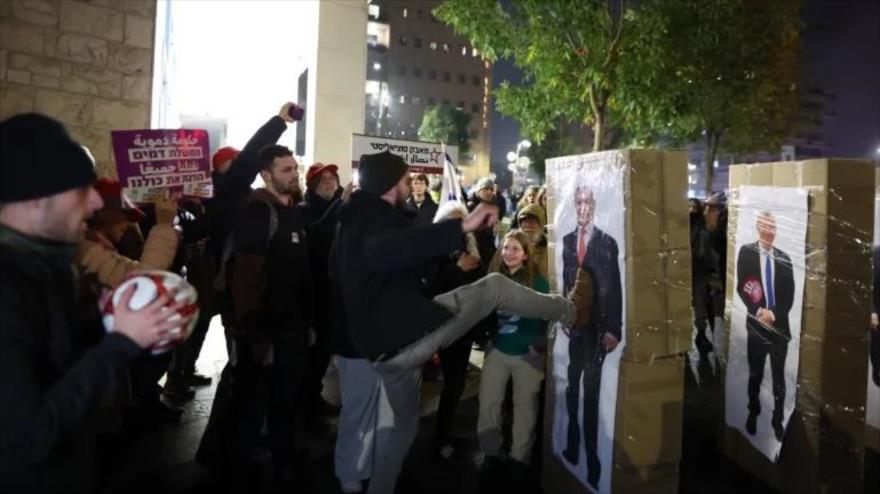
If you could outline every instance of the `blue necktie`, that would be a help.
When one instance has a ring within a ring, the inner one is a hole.
[[[770,255],[767,255],[765,262],[765,279],[767,295],[766,300],[767,309],[773,309],[775,305],[774,287],[772,269],[772,263]]]

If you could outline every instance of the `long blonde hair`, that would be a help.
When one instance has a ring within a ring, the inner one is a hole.
[[[533,249],[526,233],[518,229],[514,229],[509,231],[502,239],[501,246],[495,254],[489,266],[489,272],[498,272],[513,277],[504,263],[502,259],[503,245],[508,239],[512,239],[518,242],[522,248],[526,257],[523,262],[522,270],[524,275],[517,275],[515,280],[529,287],[533,286],[535,276],[540,273],[539,267],[535,262],[533,258]]]

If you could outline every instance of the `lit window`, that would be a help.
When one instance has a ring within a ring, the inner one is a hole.
[[[431,50],[437,50],[437,42],[433,41],[429,44]]]
[[[408,42],[408,38],[405,36],[400,36],[399,40],[399,44],[402,46],[407,46]]]
[[[479,51],[475,48],[473,48],[472,51],[472,56],[474,57],[478,57],[479,55]]]
[[[403,8],[401,14],[403,18],[407,18],[408,16],[408,10],[407,8]]]
[[[461,52],[462,56],[466,56],[468,51],[467,46],[463,45],[461,47]]]
[[[447,43],[443,43],[442,48],[444,52],[449,52],[450,50],[450,45]]]
[[[399,103],[402,104],[406,104],[406,95],[400,95],[399,98]]]
[[[465,102],[463,101],[459,101],[457,104],[456,109],[460,111],[464,111],[465,107]]]
[[[379,5],[374,4],[370,4],[369,6],[368,4],[368,15],[372,18],[378,18],[380,14],[380,9]]]
[[[373,70],[377,71],[381,70],[381,64],[377,62],[376,61],[373,65]]]

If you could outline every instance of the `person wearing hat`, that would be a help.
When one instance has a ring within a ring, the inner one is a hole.
[[[495,184],[491,178],[485,177],[477,181],[473,189],[473,194],[468,204],[468,211],[474,211],[477,206],[484,203],[488,205],[496,205],[495,192]],[[492,227],[485,226],[474,233],[477,241],[481,259],[492,259],[496,253],[495,238],[495,233]]]
[[[88,220],[89,229],[77,244],[75,260],[85,275],[95,275],[99,284],[113,289],[130,273],[136,270],[154,269],[165,270],[172,266],[180,238],[173,225],[177,210],[177,201],[169,198],[156,201],[156,224],[151,228],[145,242],[137,224],[144,219],[145,214],[124,197],[119,181],[103,178],[96,181],[95,188],[101,196],[104,206]],[[127,249],[120,249],[120,244],[134,245]],[[131,257],[119,253],[123,250],[129,250]],[[125,240],[134,237],[130,242]]]
[[[61,122],[39,114],[21,114],[0,122],[0,292],[0,424],[0,492],[93,492],[97,488],[95,446],[97,418],[106,407],[115,408],[113,400],[125,386],[122,377],[130,361],[145,349],[169,337],[168,331],[189,323],[179,319],[173,293],[162,296],[138,312],[127,309],[134,288],[125,291],[116,309],[114,325],[98,344],[84,349],[78,335],[93,329],[84,327],[84,321],[100,320],[96,306],[78,307],[76,277],[73,260],[76,243],[85,231],[88,218],[102,207],[102,199],[92,186],[96,179],[93,161],[82,146],[72,140]],[[92,317],[83,317],[86,309]]]
[[[328,257],[335,232],[335,212],[345,190],[339,184],[338,167],[334,164],[324,164],[319,162],[312,165],[307,170],[303,209],[309,228],[309,258],[313,274],[315,299],[313,326],[309,365],[303,386],[303,397],[301,411],[307,430],[314,436],[326,436],[327,428],[322,417],[331,411],[321,396],[323,388],[323,379],[329,365],[332,352],[332,315],[331,300],[332,296],[328,272]]]
[[[561,296],[540,294],[497,273],[489,275],[476,282],[430,298],[421,290],[425,262],[465,249],[465,234],[486,227],[491,228],[498,221],[498,210],[493,204],[479,204],[463,219],[450,219],[429,225],[415,226],[402,207],[410,192],[410,178],[407,165],[401,157],[387,152],[363,155],[358,166],[359,188],[340,209],[338,233],[332,262],[334,272],[339,273],[341,296],[348,323],[347,330],[356,351],[371,361],[380,381],[364,398],[362,419],[366,425],[379,423],[384,425],[374,430],[373,462],[369,471],[369,493],[394,493],[397,476],[418,429],[421,366],[438,351],[449,346],[497,308],[523,317],[560,320],[567,324],[587,321],[591,296],[588,277],[581,278],[571,302]],[[343,403],[347,385],[342,383]]]
[[[437,211],[438,206],[427,192],[428,186],[428,177],[424,174],[416,174],[412,176],[412,188],[410,197],[406,201],[406,210],[410,212],[414,217],[415,224],[419,225],[423,225],[432,223]]]
[[[531,204],[522,208],[519,212],[517,218],[519,227],[527,236],[531,245],[532,259],[538,267],[542,276],[546,277],[549,269],[548,262],[548,243],[544,230],[546,223],[546,214],[544,208],[537,204]]]

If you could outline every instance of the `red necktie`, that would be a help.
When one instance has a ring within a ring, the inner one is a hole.
[[[579,228],[577,252],[578,264],[579,267],[583,265],[583,261],[586,253],[585,230],[584,228]]]

